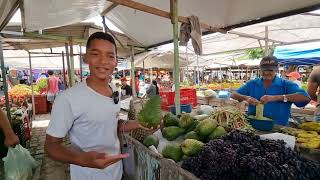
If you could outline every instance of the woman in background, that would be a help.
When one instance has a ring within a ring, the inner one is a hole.
[[[153,97],[151,96],[159,95],[159,88],[157,84],[157,81],[155,80],[153,80],[151,86],[148,88],[146,93],[148,98]]]

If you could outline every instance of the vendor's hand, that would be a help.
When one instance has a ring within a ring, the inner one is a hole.
[[[7,147],[13,147],[18,144],[20,143],[19,140],[18,136],[15,134],[13,133],[5,136],[5,142],[4,142]]]
[[[80,165],[86,167],[101,169],[103,169],[129,156],[129,154],[125,154],[109,155],[105,153],[100,153],[93,151],[89,151],[91,152],[86,152],[80,153],[79,157],[80,159]]]
[[[249,105],[254,105],[255,106],[260,103],[258,100],[252,97],[250,97],[248,96],[245,101],[249,103]]]
[[[265,103],[276,101],[276,96],[266,95],[265,95],[260,98],[260,102],[263,104],[267,104]]]

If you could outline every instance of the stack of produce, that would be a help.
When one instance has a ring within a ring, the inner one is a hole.
[[[217,93],[211,89],[208,89],[203,92],[204,96],[208,98],[212,98],[217,97]]]
[[[20,84],[15,86],[8,92],[9,94],[9,96],[25,96],[32,95],[32,91],[30,86],[22,84]]]
[[[240,111],[240,110],[233,107],[219,107],[221,108],[216,108],[214,112],[211,114],[210,119],[217,122],[218,124],[219,125],[225,128],[230,129],[239,129],[249,131],[254,131],[249,122],[247,122],[246,118],[244,113]]]
[[[239,89],[237,88],[241,87],[242,84],[238,82],[225,82],[221,83],[213,82],[213,83],[206,85],[202,86],[202,88],[204,88],[214,90],[218,90],[233,89]]]
[[[46,78],[42,78],[40,79],[39,79],[37,83],[34,87],[35,91],[39,93],[43,92],[47,87],[48,86],[47,82],[48,84],[48,79]]]
[[[159,95],[151,97],[145,104],[138,114],[137,119],[142,126],[149,128],[156,128],[160,125],[162,117],[161,106],[161,99]],[[141,128],[140,129],[134,130],[132,133],[132,137],[133,137],[139,141],[142,142],[146,136],[150,134],[151,133]],[[128,115],[129,119],[132,120],[136,119],[135,114],[135,110],[133,106],[133,102],[131,102],[130,105],[130,109]]]
[[[21,124],[23,121],[22,117],[24,113],[24,110],[20,108],[12,107],[11,109],[10,107],[11,123],[14,124]],[[6,108],[4,107],[3,106],[2,110],[6,111]]]
[[[298,143],[303,147],[313,149],[320,149],[320,122],[304,122],[306,123],[302,123],[299,127],[299,129],[295,128],[291,128],[287,127],[281,128],[281,131],[288,134],[292,135],[296,137]]]
[[[196,120],[189,114],[182,114],[180,119],[171,113],[167,113],[163,119],[164,127],[162,130],[162,135],[166,140],[170,141],[174,141],[167,144],[165,146],[162,150],[162,155],[167,158],[171,159],[177,162],[188,157],[197,155],[200,151],[204,145],[204,142],[208,142],[209,140],[219,138],[227,133],[223,127],[217,125],[217,122],[207,119],[200,121]],[[144,144],[148,147],[153,145],[153,146],[157,147],[159,143],[159,139],[153,135],[148,135],[144,140]],[[184,139],[182,143],[175,142],[175,140],[180,139],[180,137]]]
[[[9,103],[15,106],[21,107],[22,106],[26,106],[27,102],[28,101],[30,96],[32,95],[32,91],[30,86],[22,84],[20,84],[15,86],[8,92],[9,98]],[[5,104],[5,97],[3,96],[0,101],[0,106],[4,106]],[[35,91],[34,94],[37,94]]]
[[[235,179],[240,180],[254,179],[255,180],[289,179],[296,180],[313,180],[320,179],[320,164],[318,163],[306,160],[299,156],[297,152],[285,147],[285,143],[283,141],[265,140],[261,140],[260,137],[252,133],[235,130],[219,139],[212,140],[204,146],[200,152],[196,156],[188,158],[183,161],[182,168],[188,170],[201,179],[206,180],[219,180],[217,179],[231,180]]]

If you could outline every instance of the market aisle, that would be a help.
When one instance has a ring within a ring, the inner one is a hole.
[[[44,153],[44,148],[43,150],[45,140],[46,130],[47,127],[50,120],[49,121],[50,117],[49,113],[44,115],[37,115],[32,125],[33,126],[32,131],[32,138],[30,144],[30,151],[33,157],[35,157],[37,161],[41,163],[41,164],[40,168],[38,168],[33,179],[34,180],[66,180],[71,179],[67,176],[69,175],[68,170],[68,166],[69,165],[54,161],[47,157]]]

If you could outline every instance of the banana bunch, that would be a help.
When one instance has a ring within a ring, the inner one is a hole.
[[[281,131],[287,134],[289,134],[295,136],[298,144],[299,143],[302,147],[313,149],[320,149],[320,136],[317,131],[300,129],[292,128],[285,128],[287,127],[283,128],[282,127]],[[308,126],[309,128],[309,125]]]
[[[299,125],[299,128],[304,130],[311,131],[315,131],[319,133],[320,133],[320,122],[316,122],[314,121],[313,122],[309,122],[301,123],[303,124]]]

